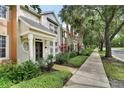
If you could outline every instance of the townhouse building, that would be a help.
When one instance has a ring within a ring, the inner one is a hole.
[[[1,5],[0,8],[0,63],[7,62],[5,61],[11,60],[19,62],[23,62],[30,59],[31,60],[34,62],[35,62],[40,58],[47,58],[48,55],[51,54],[55,55],[56,54],[60,52],[59,50],[59,46],[61,43],[61,38],[60,25],[58,20],[54,13],[55,12],[47,12],[39,14],[31,8],[28,9],[24,6],[5,6]]]

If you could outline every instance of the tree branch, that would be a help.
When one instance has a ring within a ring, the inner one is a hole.
[[[116,8],[113,8],[112,13],[108,21],[108,24],[110,24],[114,17],[115,16]]]
[[[105,21],[104,17],[103,16],[100,11],[96,8],[95,9],[99,14],[102,20]]]
[[[111,37],[110,38],[111,42],[112,40],[115,36],[122,28],[124,25],[124,20],[115,30]]]

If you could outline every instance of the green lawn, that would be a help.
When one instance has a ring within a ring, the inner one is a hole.
[[[105,51],[99,51],[101,57],[105,56]]]
[[[11,87],[14,88],[58,88],[63,87],[63,86],[67,80],[71,77],[71,73],[66,71],[53,71],[55,72],[46,73],[40,76],[27,81],[24,81],[20,83],[13,86]]]
[[[79,67],[84,63],[87,58],[87,56],[77,56],[75,57],[70,59],[68,63],[69,64],[75,67]]]
[[[99,52],[102,59],[103,65],[108,78],[110,79],[123,80],[124,80],[124,63],[120,62],[116,62],[118,61],[114,59],[116,58],[111,58],[107,59],[103,56],[105,56],[105,51],[101,51],[103,52]],[[104,57],[104,58],[103,59],[103,57]]]
[[[114,64],[116,63],[110,63],[112,64],[105,62],[103,64],[107,75],[110,79],[123,80],[124,80],[124,67],[121,67]],[[117,62],[116,64],[118,64]]]
[[[113,47],[111,48],[116,48],[120,50],[124,50],[124,47]]]

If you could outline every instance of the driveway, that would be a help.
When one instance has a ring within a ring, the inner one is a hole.
[[[118,48],[112,48],[112,53],[113,57],[114,57],[124,62],[124,49]]]

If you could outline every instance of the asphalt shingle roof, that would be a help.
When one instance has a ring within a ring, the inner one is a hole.
[[[51,31],[46,27],[41,24],[34,21],[30,19],[23,16],[20,16],[20,18],[33,27],[37,28],[41,30],[49,32],[53,34],[55,34]]]

